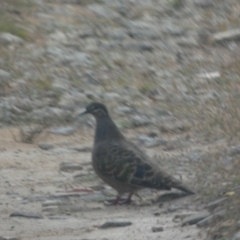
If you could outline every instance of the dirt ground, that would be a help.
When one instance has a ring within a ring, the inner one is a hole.
[[[181,221],[173,221],[175,216],[196,212],[198,207],[194,205],[194,200],[197,196],[187,197],[170,201],[165,203],[160,207],[159,203],[151,204],[134,198],[134,204],[126,206],[104,206],[103,201],[106,196],[99,194],[107,190],[111,196],[113,192],[101,182],[98,178],[94,176],[91,167],[91,159],[90,152],[79,152],[73,149],[74,147],[91,146],[92,133],[88,135],[79,133],[69,137],[50,136],[44,137],[38,141],[50,143],[54,145],[53,149],[47,151],[39,148],[37,143],[33,144],[28,144],[17,142],[13,139],[13,135],[18,136],[18,129],[0,129],[0,154],[1,158],[0,165],[1,177],[0,193],[1,201],[0,210],[1,214],[0,223],[0,232],[2,237],[15,237],[21,239],[42,239],[46,240],[65,239],[175,239],[202,239],[203,235],[196,226],[191,226],[181,227]],[[102,229],[97,227],[108,221],[120,221],[132,221],[132,225],[120,228],[112,228]],[[69,162],[79,164],[83,166],[83,170],[72,172],[65,172],[58,170],[61,162]],[[93,187],[106,187],[101,191],[95,191],[92,193],[67,193],[67,189],[74,187]],[[14,212],[23,212],[40,214],[43,218],[38,219],[21,217],[9,217]],[[147,190],[140,193],[143,198],[149,197],[152,193]],[[159,232],[153,232],[151,227],[163,227],[163,231]],[[73,180],[76,179],[75,175],[78,175],[78,180]]]

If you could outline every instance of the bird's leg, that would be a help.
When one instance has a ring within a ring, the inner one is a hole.
[[[135,192],[131,192],[131,194],[130,192],[127,199],[124,199],[119,202],[120,205],[126,204],[130,204],[132,202],[131,198],[134,193]]]
[[[121,201],[121,196],[119,195],[117,195],[115,199],[110,199],[105,202],[105,205],[110,206],[119,204],[120,199]]]

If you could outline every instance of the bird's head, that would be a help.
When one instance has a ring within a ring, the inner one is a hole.
[[[99,118],[104,116],[108,116],[108,111],[105,105],[101,103],[94,102],[87,105],[85,111],[80,115],[86,114],[90,114],[94,116],[95,118]]]

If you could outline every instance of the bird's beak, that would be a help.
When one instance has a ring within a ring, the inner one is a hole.
[[[80,120],[80,118],[84,115],[88,113],[86,109],[85,110],[79,113],[78,112],[75,118],[76,120]]]

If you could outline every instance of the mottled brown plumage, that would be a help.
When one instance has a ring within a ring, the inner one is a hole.
[[[134,144],[128,141],[119,130],[109,115],[106,107],[100,103],[91,103],[86,108],[85,113],[91,114],[95,117],[97,126],[96,127],[93,152],[92,155],[92,161],[94,169],[99,176],[101,178],[118,192],[118,195],[114,202],[116,205],[120,200],[121,196],[125,193],[130,193],[127,202],[131,201],[131,196],[137,191],[141,189],[146,188],[161,190],[171,190],[171,188],[176,188],[190,194],[195,194],[192,190],[187,187],[181,182],[160,169],[153,161]]]

